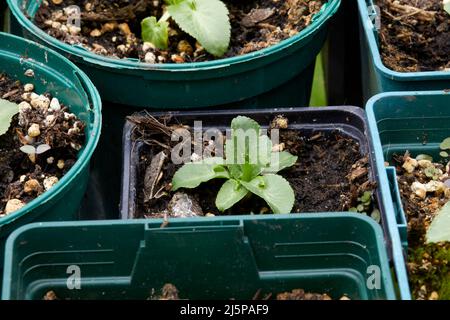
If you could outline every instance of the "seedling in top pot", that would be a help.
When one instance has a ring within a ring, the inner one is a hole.
[[[230,208],[249,194],[252,193],[264,199],[270,207],[274,213],[290,213],[294,204],[294,193],[288,181],[276,173],[295,164],[298,158],[286,151],[280,152],[272,152],[273,147],[272,142],[267,135],[261,135],[261,128],[257,122],[249,118],[240,116],[234,119],[231,124],[231,139],[227,140],[225,146],[226,158],[214,157],[186,164],[175,173],[172,182],[173,191],[183,188],[196,188],[203,182],[218,178],[226,180],[218,192],[215,203],[218,209],[222,212]]]
[[[169,46],[169,25],[168,21],[171,17],[180,28],[194,38],[211,54],[218,57],[223,56],[228,49],[231,35],[230,31],[231,27],[228,15],[228,10],[223,2],[216,0],[163,0],[167,4],[163,16],[158,20],[154,16],[144,19],[141,24],[143,41],[155,45],[157,49],[167,50]]]

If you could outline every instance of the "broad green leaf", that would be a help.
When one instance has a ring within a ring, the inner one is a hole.
[[[449,14],[450,14],[450,0],[443,0],[443,6],[445,11]]]
[[[440,145],[441,150],[445,150],[450,149],[450,137],[445,139],[444,139]]]
[[[219,158],[208,158],[204,163],[203,161],[197,162],[193,162],[184,164],[174,175],[172,181],[172,190],[175,191],[180,188],[194,188],[198,187],[201,183],[217,178],[230,178],[229,174],[226,168],[220,164],[214,163],[214,159],[218,161],[221,159]]]
[[[228,10],[224,3],[219,0],[185,0],[168,6],[167,10],[181,29],[199,41],[199,42],[207,51],[215,56],[220,57],[224,55],[228,49],[231,35],[231,27],[228,15]]]
[[[222,212],[230,208],[235,204],[245,197],[249,192],[246,188],[245,188],[237,181],[233,179],[230,179],[223,184],[217,195],[216,202],[216,207]]]
[[[284,152],[280,152],[272,153],[272,160],[269,166],[265,168],[263,168],[262,172],[263,174],[270,173],[276,173],[284,169],[292,166],[297,162],[298,158],[298,157],[293,155],[286,151],[282,151]]]
[[[439,154],[440,156],[444,158],[449,157],[449,154],[445,151],[441,151]]]
[[[421,154],[417,155],[416,159],[417,161],[422,160],[428,160],[432,162],[433,160],[432,156],[425,154]]]
[[[259,176],[249,182],[240,181],[243,186],[251,192],[265,200],[274,213],[291,213],[295,200],[294,192],[289,183],[289,182],[279,175],[271,174]]]
[[[10,126],[13,117],[19,112],[19,108],[17,104],[7,101],[9,100],[0,99],[0,136],[6,133],[8,130]]]
[[[158,49],[165,50],[168,48],[168,41],[169,37],[168,33],[169,23],[166,21],[162,21],[158,22],[155,17],[151,16],[153,17],[148,17],[142,20],[141,25],[142,32],[141,37],[144,42],[149,42],[155,45]]]
[[[262,166],[264,167],[270,164],[271,160],[272,150],[273,143],[267,135],[263,135],[259,137],[258,146],[258,163]]]
[[[241,129],[245,131],[250,130],[254,130],[257,136],[261,135],[260,134],[260,125],[254,120],[248,117],[244,116],[239,116],[237,117],[236,117],[232,120],[231,125],[232,132],[236,130]]]
[[[427,239],[427,243],[434,243],[446,241],[446,242],[450,242],[450,202],[447,202],[441,209],[433,220],[427,231],[426,237]]]

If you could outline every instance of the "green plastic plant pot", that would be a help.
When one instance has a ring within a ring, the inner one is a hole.
[[[388,168],[388,175],[384,169],[384,161],[391,161],[393,153],[402,154],[408,150],[413,157],[419,154],[429,154],[438,159],[440,142],[450,135],[450,93],[446,91],[428,91],[426,92],[397,92],[380,94],[369,100],[366,107],[368,116],[370,132],[374,146],[376,163],[380,174],[379,179],[385,203],[392,204],[391,210],[396,210],[396,221],[390,225],[390,234],[393,245],[395,267],[401,295],[403,299],[411,299],[402,245],[406,248],[407,244],[406,233],[406,217],[401,204],[401,200],[397,184],[395,169]],[[388,191],[390,185],[392,193]],[[423,143],[425,137],[427,142]]]
[[[363,94],[366,102],[371,97],[378,93],[396,91],[431,90],[441,90],[450,88],[450,71],[408,72],[396,72],[386,67],[382,62],[378,40],[378,33],[375,22],[377,18],[373,0],[358,0],[360,19],[360,23],[362,66]]]
[[[315,60],[326,39],[328,22],[340,5],[340,0],[330,0],[315,17],[311,25],[296,35],[271,47],[241,56],[200,63],[170,64],[151,64],[139,62],[135,59],[116,59],[97,55],[78,46],[72,46],[57,40],[38,28],[28,17],[33,18],[42,0],[8,0],[9,7],[20,27],[14,27],[13,32],[37,41],[59,51],[77,63],[90,77],[99,90],[103,98],[107,101],[128,105],[163,109],[168,108],[198,108],[234,104],[262,94],[281,86],[292,79],[300,79],[295,93],[300,98],[295,105],[308,106]],[[256,106],[263,106],[267,101],[257,101]]]
[[[4,72],[14,79],[20,80],[24,83],[33,83],[37,92],[49,92],[70,108],[80,119],[86,123],[86,144],[80,151],[78,159],[74,165],[60,181],[51,189],[29,203],[21,209],[0,219],[0,271],[3,263],[4,244],[8,235],[17,228],[25,224],[35,221],[62,221],[73,220],[77,218],[77,212],[87,186],[89,174],[89,163],[100,136],[101,126],[101,102],[98,92],[85,74],[71,62],[55,52],[33,42],[0,32],[0,72]],[[23,73],[28,69],[32,69],[36,75],[32,78],[26,77]]]
[[[395,295],[381,228],[371,218],[349,213],[327,213],[290,216],[286,215],[213,218],[202,218],[195,222],[187,222],[182,219],[173,219],[167,227],[161,228],[162,219],[148,221],[144,220],[103,222],[74,222],[31,224],[18,229],[8,240],[6,256],[2,300],[40,299],[52,289],[60,299],[147,299],[152,289],[158,291],[165,283],[172,283],[178,288],[181,298],[193,300],[200,299],[251,299],[260,288],[263,293],[277,293],[299,288],[308,292],[325,293],[338,300],[344,294],[354,300],[395,299]],[[80,290],[70,290],[67,285],[67,272],[69,265],[80,270]],[[374,271],[379,281],[374,286],[369,285]]]

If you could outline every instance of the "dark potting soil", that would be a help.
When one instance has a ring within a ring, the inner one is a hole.
[[[381,46],[381,54],[384,64],[390,69],[401,72],[440,71],[450,68],[450,15],[443,9],[442,0],[377,0],[377,3],[381,10],[381,28],[379,37]]]
[[[78,151],[84,143],[84,125],[74,114],[70,114],[68,108],[60,103],[60,110],[50,108],[43,106],[32,107],[28,104],[28,108],[23,109],[13,118],[9,130],[5,134],[0,136],[0,217],[13,212],[51,188],[72,167],[76,160]],[[33,104],[30,92],[25,92],[23,84],[8,77],[0,72],[0,98],[19,104],[24,102]],[[34,157],[24,152],[19,149],[26,144],[36,147],[47,144],[51,149]],[[39,126],[40,134],[32,139],[28,135],[28,131],[33,123]],[[49,101],[53,100],[49,94],[45,94]]]
[[[338,132],[316,132],[313,136],[298,131],[286,129],[280,129],[280,143],[284,143],[285,150],[298,157],[297,163],[293,166],[284,170],[279,173],[289,182],[295,192],[295,201],[293,212],[342,212],[358,206],[360,197],[367,191],[372,192],[376,187],[376,183],[369,181],[369,164],[368,157],[361,155],[359,143],[355,140]],[[133,217],[138,218],[156,218],[167,217],[169,204],[174,195],[171,189],[171,181],[174,174],[181,165],[175,165],[169,160],[164,162],[161,172],[152,173],[156,177],[161,175],[158,184],[152,188],[159,191],[161,197],[147,201],[147,195],[151,193],[145,182],[146,173],[156,155],[163,151],[170,157],[170,151],[178,142],[169,141],[172,130],[184,125],[176,122],[176,119],[162,119],[158,120],[152,117],[133,116],[128,119],[137,124],[133,139],[135,141],[143,141],[145,145],[140,155],[139,161],[137,188],[137,211]],[[184,189],[183,192],[188,195],[194,207],[206,215],[266,214],[272,211],[262,198],[250,195],[231,208],[222,213],[215,207],[215,199],[218,192],[223,183],[223,179],[215,179],[200,185],[195,189]],[[366,212],[372,212],[374,208],[373,196],[372,203]],[[208,145],[207,140],[204,145]]]
[[[261,290],[258,290],[253,297],[252,300],[267,300],[275,298],[275,300],[333,300],[330,296],[326,294],[310,293],[306,292],[302,289],[294,289],[294,290],[277,294],[275,296],[271,293],[261,296]],[[152,293],[149,299],[152,300],[181,300],[179,291],[175,285],[169,283],[164,285],[159,294]],[[348,297],[344,296],[340,300],[350,300]]]
[[[326,294],[308,293],[301,289],[295,289],[290,292],[286,292],[282,293],[276,295],[276,300],[333,300],[330,296]],[[159,293],[151,292],[150,297],[146,300],[181,300],[178,289],[172,284],[168,283],[163,286]],[[46,293],[42,299],[43,300],[59,300],[57,294],[52,290]],[[272,298],[273,294],[268,294],[264,296],[260,297],[260,290],[254,295],[253,300],[268,300]],[[347,296],[343,295],[339,300],[350,300]]]
[[[141,32],[140,21],[149,16],[161,17],[164,0],[72,0],[56,1],[48,0],[49,6],[41,5],[35,17],[35,23],[53,37],[70,44],[78,44],[98,54],[122,58],[135,58],[151,63],[169,63],[198,62],[216,59],[209,54],[191,37],[182,31],[172,21],[169,42],[170,49],[163,51],[144,45],[140,37]],[[271,46],[296,34],[308,26],[311,22],[313,17],[328,0],[224,0],[225,4],[229,10],[232,29],[230,48],[224,57],[238,56]],[[81,10],[81,31],[74,28],[68,29],[66,24],[69,13],[65,9],[71,5],[78,5]]]
[[[427,192],[424,196],[417,192],[413,192],[412,185],[416,182],[426,184],[432,181],[440,181],[448,172],[446,166],[438,163],[433,163],[432,166],[439,170],[440,176],[434,179],[426,175],[425,171],[425,167],[417,166],[412,172],[408,172],[404,166],[405,161],[408,161],[409,155],[407,152],[405,155],[398,155],[394,156],[394,161],[397,169],[398,183],[401,195],[403,208],[407,216],[408,226],[408,261],[407,266],[412,294],[414,299],[427,300],[429,299],[434,300],[439,299],[446,300],[450,299],[450,243],[426,243],[426,233],[432,221],[441,208],[450,200],[450,190],[445,191],[441,189],[434,192]]]

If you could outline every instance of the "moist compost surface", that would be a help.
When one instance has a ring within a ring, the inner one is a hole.
[[[434,181],[440,181],[442,176],[444,180],[448,172],[448,168],[441,164],[433,162],[432,166],[440,172],[440,177],[433,178],[426,175],[424,168],[416,167],[412,172],[408,172],[403,166],[410,154],[407,153],[401,156],[395,155],[394,160],[397,170],[398,183],[400,190],[402,200],[402,204],[407,217],[408,225],[408,261],[407,266],[412,294],[414,299],[425,300],[432,300],[441,299],[446,300],[450,299],[450,267],[448,264],[450,260],[450,243],[426,243],[426,233],[432,221],[441,208],[450,200],[450,190],[445,191],[427,192],[426,196],[420,196],[420,193],[413,192],[412,184],[416,182],[424,184]]]
[[[14,117],[6,134],[0,136],[0,217],[12,212],[6,212],[7,203],[13,199],[18,199],[23,206],[43,193],[70,170],[77,158],[78,150],[84,144],[84,124],[80,121],[61,104],[59,111],[44,110],[34,107],[27,111],[21,112]],[[23,84],[8,77],[0,72],[0,98],[19,104],[24,101],[30,102],[30,98],[22,98],[25,92]],[[35,155],[35,163],[30,159],[29,155],[19,149],[25,145],[32,145],[36,147],[44,144],[50,145],[51,149],[41,154]],[[40,135],[30,141],[28,135],[28,128],[33,124],[39,125]],[[67,133],[74,125],[78,128],[75,132]],[[52,96],[45,94],[50,101]]]
[[[98,54],[120,58],[133,58],[152,63],[177,63],[206,61],[216,59],[206,52],[196,40],[180,30],[175,23],[171,22],[169,36],[169,49],[165,51],[159,50],[149,46],[144,46],[140,36],[141,32],[140,21],[149,16],[161,17],[164,0],[66,0],[58,4],[48,0],[49,6],[41,5],[35,17],[35,23],[53,37],[70,44],[78,44]],[[229,49],[224,57],[231,57],[241,55],[269,47],[296,34],[311,24],[314,15],[319,12],[326,0],[226,0],[225,3],[230,12],[231,32],[231,41]],[[67,28],[67,17],[73,17],[73,12],[67,11],[67,6],[76,5],[81,9],[81,30]]]
[[[361,154],[359,143],[355,140],[337,131],[329,132],[307,132],[285,129],[280,129],[280,143],[284,143],[285,150],[299,157],[295,165],[279,172],[291,185],[295,194],[295,204],[292,212],[334,212],[346,211],[359,205],[358,200],[366,191],[371,192],[375,189],[376,184],[369,180],[369,164],[368,157]],[[155,218],[166,217],[170,201],[174,195],[171,190],[171,181],[174,174],[181,165],[176,165],[171,161],[165,161],[161,171],[161,178],[155,190],[162,190],[163,197],[149,201],[144,200],[149,193],[145,184],[144,178],[155,156],[163,151],[169,154],[175,144],[170,141],[170,131],[182,125],[174,119],[168,121],[164,119],[158,120],[154,118],[134,116],[129,119],[137,124],[133,140],[145,143],[139,155],[137,190],[137,211],[133,218]],[[262,198],[252,195],[245,198],[231,208],[223,212],[219,212],[215,204],[216,195],[224,182],[223,179],[215,179],[202,184],[197,188],[183,190],[204,215],[262,214],[271,212],[269,207]]]
[[[381,56],[384,63],[390,69],[401,72],[442,71],[450,68],[450,15],[443,9],[442,0],[376,0],[381,12],[381,28],[379,36],[381,47]]]

